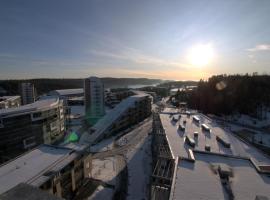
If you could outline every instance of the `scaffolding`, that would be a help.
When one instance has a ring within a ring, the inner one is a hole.
[[[162,126],[160,118],[158,113],[154,113],[153,116],[153,133],[152,148],[153,162],[153,166],[151,180],[151,199],[153,200],[157,200],[161,199],[164,200],[169,199],[173,180],[175,164],[175,160],[172,156],[168,142],[166,136],[165,131]]]

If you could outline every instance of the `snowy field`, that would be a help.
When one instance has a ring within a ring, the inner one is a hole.
[[[254,118],[248,115],[240,114],[227,116],[221,117],[214,116],[214,117],[219,118],[221,118],[225,120],[237,123],[244,125],[251,126],[251,127],[260,128],[269,127],[270,125],[270,112],[267,112],[265,118],[265,119],[260,120],[256,118]]]
[[[251,142],[253,139],[255,143],[260,143],[261,141],[263,145],[270,147],[270,134],[265,132],[252,129],[243,126],[233,125],[235,124],[230,124],[226,126],[232,131],[235,132],[243,132],[243,135],[245,131],[246,133],[245,138],[249,140]]]
[[[151,136],[147,136],[142,142],[135,147],[134,151],[129,151],[126,156],[127,157],[128,167],[129,180],[128,193],[127,200],[142,199],[147,199],[148,197],[148,190],[151,172]]]

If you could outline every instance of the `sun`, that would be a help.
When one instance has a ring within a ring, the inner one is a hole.
[[[188,60],[191,65],[199,67],[205,66],[211,62],[213,58],[214,53],[213,48],[211,44],[199,44],[191,47],[188,52]]]

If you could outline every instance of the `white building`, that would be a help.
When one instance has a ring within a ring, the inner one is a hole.
[[[65,129],[65,116],[63,106],[63,101],[56,98],[49,98],[51,99],[40,100],[33,103],[14,108],[0,109],[0,163],[4,162],[13,158],[43,143],[47,144],[51,144],[55,143],[59,141],[63,138]]]
[[[31,83],[23,83],[21,84],[21,88],[22,104],[24,105],[29,104],[35,102],[36,98],[36,92],[33,84]]]
[[[84,80],[84,86],[85,104],[85,108],[86,118],[87,122],[91,125],[94,125],[99,119],[103,117],[105,113],[104,100],[104,86],[100,79],[96,77],[89,77]]]
[[[1,97],[0,98],[0,109],[3,109],[15,107],[19,107],[21,104],[21,97],[19,96],[3,96]]]

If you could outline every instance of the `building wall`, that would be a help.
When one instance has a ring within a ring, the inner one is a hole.
[[[63,103],[59,100],[59,104],[43,111],[38,111],[21,114],[10,116],[0,116],[0,164],[19,155],[26,151],[31,149],[35,147],[40,144],[52,144],[58,141],[63,137],[65,129],[65,120],[63,107]]]
[[[131,126],[140,122],[151,115],[151,98],[148,96],[138,99],[134,106],[129,108],[124,114],[109,127],[101,137],[97,139],[97,143],[98,142],[105,138],[103,137],[108,137],[121,131],[126,129],[127,128],[131,127]]]
[[[91,171],[91,154],[87,155],[80,155],[78,154],[77,158],[73,160],[65,166],[59,171],[52,174],[48,174],[51,178],[40,186],[41,189],[44,190],[61,198],[68,199],[74,199],[79,190],[83,190],[84,184],[85,183],[90,180],[89,179],[89,174]]]

